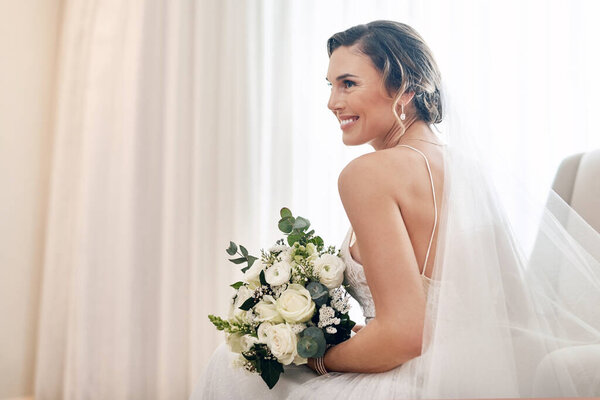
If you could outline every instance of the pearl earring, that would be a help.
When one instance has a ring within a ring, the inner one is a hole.
[[[401,113],[400,118],[403,122],[406,118],[406,116],[404,112],[404,105],[405,104],[401,103]]]

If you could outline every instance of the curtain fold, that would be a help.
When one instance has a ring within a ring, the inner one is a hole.
[[[228,239],[247,235],[251,229],[245,221],[247,209],[240,207],[240,200],[251,190],[252,182],[245,179],[244,171],[251,162],[247,149],[244,89],[245,83],[245,9],[236,2],[92,1],[66,1],[60,42],[55,137],[43,277],[35,388],[37,399],[165,399],[186,398],[201,365],[219,340],[205,315],[225,310],[229,294],[225,282],[232,282],[234,272],[223,255]],[[223,25],[217,15],[227,16]]]

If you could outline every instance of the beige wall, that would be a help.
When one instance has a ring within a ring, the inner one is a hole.
[[[55,71],[55,59],[61,0],[0,0],[0,399],[29,396],[33,393],[36,333],[48,181],[51,150],[52,99]]]

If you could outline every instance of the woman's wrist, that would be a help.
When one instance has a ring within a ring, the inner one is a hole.
[[[307,365],[314,371],[319,375],[323,375],[328,373],[329,372],[326,368],[324,362],[324,357],[321,357],[317,358],[309,358],[307,362]]]
[[[328,373],[329,372],[325,366],[325,355],[322,356],[324,357],[312,358],[308,358],[307,363],[307,365],[319,375],[323,375]]]
[[[320,357],[315,359],[315,371],[320,375],[324,375],[328,373],[327,369],[325,367],[324,361],[324,357]]]

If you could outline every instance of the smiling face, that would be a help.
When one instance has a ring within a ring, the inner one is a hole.
[[[377,150],[384,147],[384,139],[398,130],[400,126],[392,111],[394,100],[387,92],[382,79],[382,75],[375,67],[369,57],[359,52],[355,46],[341,46],[332,53],[330,58],[327,79],[332,87],[328,108],[336,115],[343,133],[343,142],[347,145],[357,145],[368,143]]]

